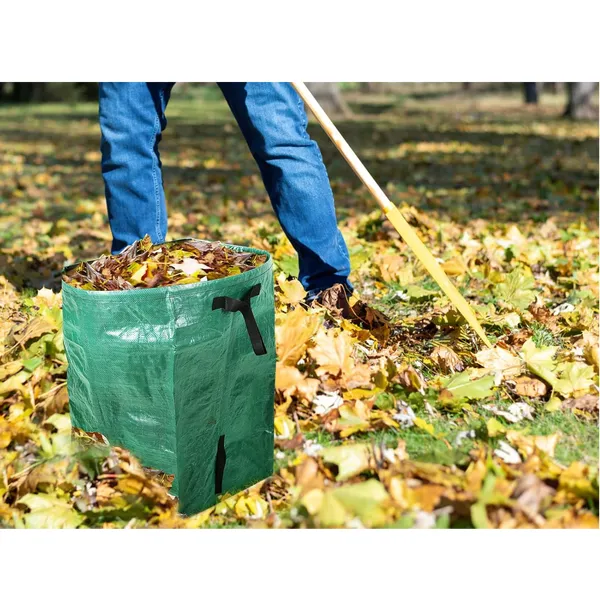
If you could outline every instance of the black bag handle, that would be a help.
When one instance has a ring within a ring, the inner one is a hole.
[[[261,285],[259,282],[247,292],[241,300],[232,297],[224,296],[213,298],[212,310],[222,309],[227,312],[241,312],[244,318],[247,330],[252,344],[253,350],[256,355],[263,355],[267,353],[262,337],[251,308],[250,299],[258,295],[261,290]]]

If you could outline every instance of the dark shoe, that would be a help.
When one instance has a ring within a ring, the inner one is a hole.
[[[335,316],[340,316],[359,326],[372,332],[375,337],[383,341],[389,337],[390,329],[390,323],[388,318],[384,314],[368,305],[358,298],[356,293],[349,292],[345,286],[341,284],[336,284],[331,287],[318,293],[307,300],[307,304],[323,306]]]

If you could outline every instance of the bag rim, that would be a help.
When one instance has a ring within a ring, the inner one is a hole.
[[[272,269],[273,262],[271,254],[265,250],[249,247],[221,242],[225,246],[236,251],[243,251],[255,254],[267,256],[267,260],[261,265],[245,272],[217,279],[210,280],[187,284],[180,284],[151,288],[137,288],[126,290],[86,290],[73,286],[61,278],[61,289],[81,295],[100,294],[104,295],[108,294],[112,297],[117,295],[121,296],[125,294],[143,294],[147,295],[159,293],[164,293],[164,290],[177,291],[185,289],[197,289],[201,286],[210,288],[210,284],[218,284],[223,285],[227,282],[233,281],[237,284],[241,283],[245,280],[257,277]],[[214,243],[207,240],[203,240],[196,238],[178,238],[158,245],[170,244],[183,241],[198,241],[210,243]],[[62,268],[61,275],[72,269],[79,264],[89,263],[97,260],[97,258],[78,262]]]

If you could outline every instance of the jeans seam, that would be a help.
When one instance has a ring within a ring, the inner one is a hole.
[[[310,137],[307,131],[308,121],[308,116],[305,105],[301,97],[298,94],[298,100],[297,107],[300,113],[303,132],[304,136],[310,138]]]
[[[152,172],[154,185],[156,214],[155,232],[157,237],[157,243],[162,243],[163,241],[160,229],[160,219],[161,215],[160,204],[160,195],[158,179],[158,158],[157,156],[158,148],[154,151],[157,136],[160,130],[160,115],[157,113],[155,120],[153,135],[151,141],[151,146],[150,150],[152,154]],[[162,97],[163,91],[159,90],[159,96],[162,107],[163,98]]]

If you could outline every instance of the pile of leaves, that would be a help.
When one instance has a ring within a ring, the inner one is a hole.
[[[266,256],[248,252],[238,252],[218,242],[210,242],[195,240],[180,241],[155,246],[147,234],[143,239],[134,242],[117,255],[104,255],[92,262],[84,262],[69,270],[63,276],[63,281],[73,286],[87,290],[104,291],[125,290],[137,288],[149,288],[196,283],[236,275],[254,268],[265,262]]]
[[[369,311],[352,320],[353,299],[347,311],[335,310],[333,297],[306,309],[295,252],[273,217],[250,154],[228,120],[197,138],[175,119],[160,147],[170,208],[169,225],[172,238],[220,239],[270,251],[275,264],[277,353],[274,476],[236,495],[224,495],[216,506],[188,519],[178,514],[167,476],[144,469],[126,450],[70,433],[60,291],[56,285],[65,262],[104,253],[110,241],[98,170],[96,108],[72,123],[67,140],[64,125],[42,116],[16,124],[12,112],[0,122],[13,135],[0,140],[6,160],[0,171],[0,240],[0,525],[6,527],[456,527],[499,528],[598,527],[598,324],[598,125],[526,118],[448,114],[440,113],[408,113],[346,124],[343,131],[390,196],[473,307],[494,348],[484,348],[379,211],[369,212],[370,200],[325,141],[321,145],[336,196],[341,229],[349,248],[353,281],[362,299],[389,317],[384,325]],[[40,142],[40,130],[53,134]]]

